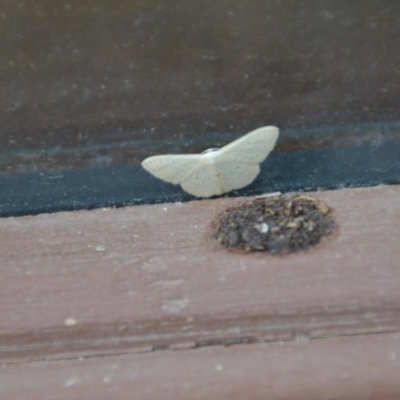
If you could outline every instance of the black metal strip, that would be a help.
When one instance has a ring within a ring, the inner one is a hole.
[[[152,177],[138,165],[133,166],[113,167],[36,174],[4,176],[0,178],[0,217],[31,215],[61,211],[107,207],[120,207],[128,205],[184,201],[194,198],[184,193],[179,186],[170,185]],[[400,184],[400,142],[384,143],[376,148],[366,145],[354,147],[309,150],[284,153],[272,153],[262,165],[261,173],[254,183],[244,189],[228,194],[228,196],[245,196],[278,191],[283,192],[321,190],[349,187],[371,186],[383,184]]]

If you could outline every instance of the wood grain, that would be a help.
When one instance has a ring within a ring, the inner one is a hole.
[[[266,399],[293,400],[319,400],[324,399],[349,400],[354,399],[371,400],[400,399],[400,334],[361,335],[356,337],[338,337],[319,340],[299,340],[290,342],[244,345],[228,347],[216,346],[193,350],[167,351],[144,354],[88,358],[8,365],[0,369],[0,399],[61,400],[67,399],[92,400],[126,399],[145,400],[227,400],[262,400]]]
[[[210,222],[220,211],[244,199],[223,199],[101,210],[70,212],[0,220],[0,352],[3,363],[71,357],[153,351],[165,348],[180,349],[222,344],[291,340],[301,337],[316,338],[400,331],[400,248],[398,241],[400,230],[400,186],[391,186],[315,193],[321,199],[334,208],[339,233],[311,251],[284,257],[234,254],[222,249],[209,237]]]

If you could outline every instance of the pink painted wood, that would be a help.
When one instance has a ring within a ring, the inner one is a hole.
[[[274,257],[263,254],[239,255],[220,248],[210,237],[210,224],[220,211],[244,199],[223,199],[101,210],[70,212],[0,220],[0,354],[3,367],[0,374],[2,398],[25,398],[25,393],[32,393],[31,398],[60,398],[67,393],[73,394],[68,398],[105,398],[111,387],[123,399],[125,393],[137,393],[136,398],[197,398],[264,398],[268,391],[277,398],[319,398],[324,394],[339,398],[376,398],[383,393],[398,394],[399,371],[400,291],[400,248],[398,241],[400,230],[400,186],[392,186],[313,193],[334,208],[339,229],[336,235],[325,240],[313,250],[284,257]],[[111,364],[122,365],[120,379],[114,380]],[[75,384],[73,370],[84,384]],[[296,382],[303,388],[296,397]],[[108,386],[108,374],[116,386]],[[19,376],[26,384],[18,386]],[[312,397],[313,388],[320,397]],[[222,348],[217,344],[237,346]],[[54,360],[43,365],[42,360]],[[146,375],[149,368],[155,373]]]

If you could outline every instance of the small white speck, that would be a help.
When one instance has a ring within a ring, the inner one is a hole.
[[[66,319],[65,318],[64,325],[67,326],[73,326],[77,324],[77,320],[74,318],[70,317]]]
[[[170,300],[164,301],[162,307],[161,307],[163,310],[168,312],[174,314],[178,313],[186,307],[189,301],[187,298],[183,298],[185,299]]]
[[[320,15],[321,15],[321,17],[327,20],[330,20],[334,18],[334,14],[330,13],[332,12],[327,11],[323,11]]]
[[[281,192],[275,192],[271,193],[267,193],[256,197],[256,198],[254,199],[259,200],[272,197],[280,196],[281,194]]]
[[[167,211],[167,207],[164,207],[163,210],[166,211]]]
[[[111,377],[108,375],[107,375],[103,377],[103,382],[107,384],[109,384],[111,381]]]
[[[154,284],[159,286],[166,287],[172,287],[180,285],[185,281],[182,279],[167,279],[165,280],[161,280],[154,282]]]
[[[261,233],[268,233],[269,229],[269,228],[268,224],[264,223],[260,224],[257,224],[254,226],[256,230],[257,230]]]
[[[77,385],[79,382],[80,384],[80,379],[76,377],[75,377],[68,379],[64,384],[65,387],[69,387]]]
[[[106,250],[104,249],[106,249],[104,245],[97,245],[99,246],[95,246],[95,250],[101,252]]]
[[[223,366],[219,364],[216,364],[215,367],[216,372],[217,371],[221,371],[223,368]]]
[[[297,334],[294,336],[294,340],[297,342],[308,342],[310,339],[310,337],[304,334]]]
[[[226,281],[226,277],[224,273],[222,271],[217,279],[218,282],[222,282]]]
[[[395,360],[397,356],[396,355],[394,352],[390,352],[388,355],[388,358],[391,360]]]

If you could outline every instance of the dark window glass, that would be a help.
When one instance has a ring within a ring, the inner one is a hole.
[[[277,125],[281,130],[278,146],[262,166],[261,174],[252,185],[232,195],[246,195],[276,191],[328,189],[341,187],[400,183],[400,2],[396,0],[310,1],[288,0],[259,0],[139,1],[83,0],[76,2],[61,0],[3,0],[0,10],[0,212],[2,216],[31,214],[73,209],[185,200],[192,198],[179,188],[155,179],[139,166],[145,157],[155,154],[200,152],[211,147],[219,147],[262,125]]]

